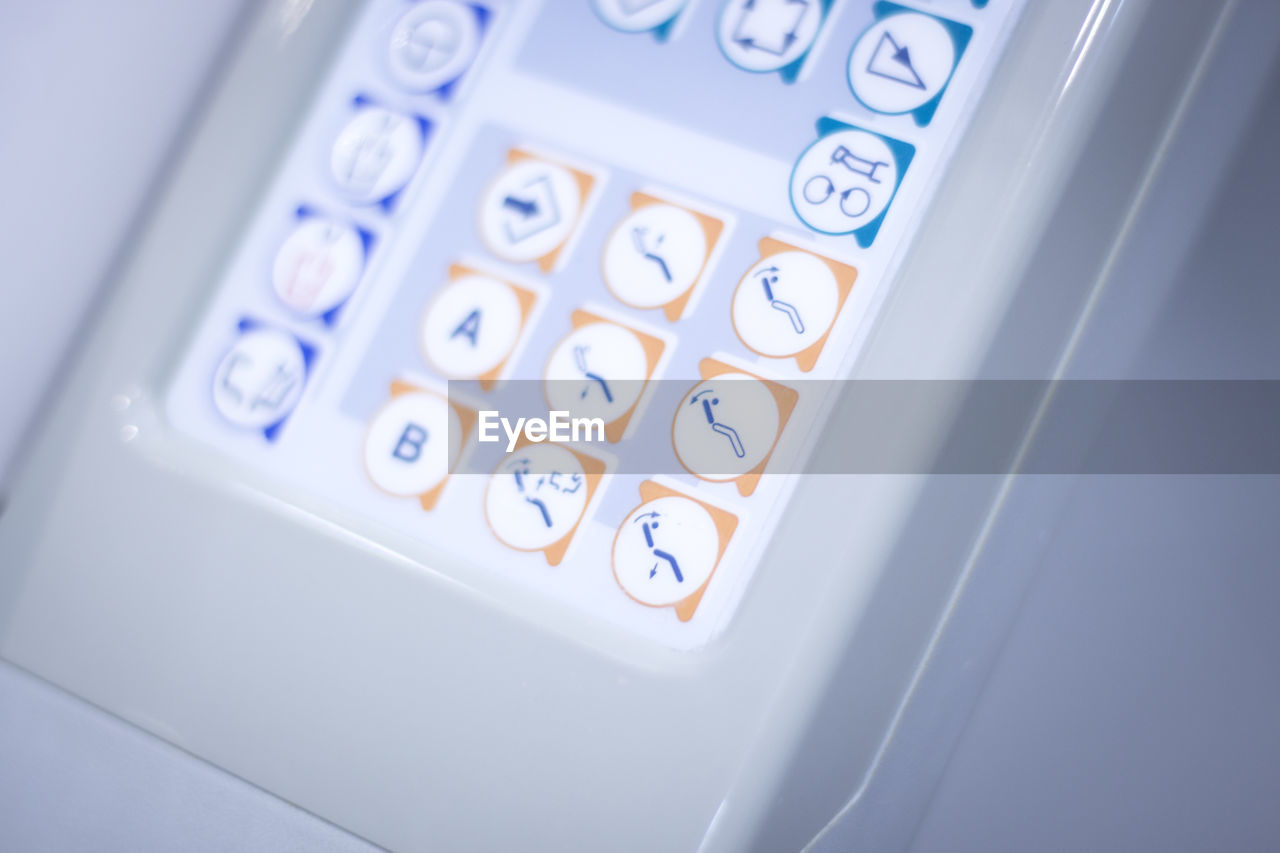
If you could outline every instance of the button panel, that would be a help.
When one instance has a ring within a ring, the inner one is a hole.
[[[844,377],[1022,3],[981,9],[961,0],[909,5],[879,0],[593,0],[589,3],[374,0],[358,20],[242,239],[174,376],[166,407],[173,423],[226,455],[367,521],[363,536],[394,530],[420,563],[441,558],[537,591],[593,622],[681,650],[707,645],[731,618],[788,502],[795,470],[827,404],[821,381]],[[503,420],[513,398],[547,417]]]

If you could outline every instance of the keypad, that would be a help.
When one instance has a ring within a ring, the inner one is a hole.
[[[989,76],[1021,2],[984,8],[964,0],[900,3],[883,0],[595,0],[571,3],[374,0],[353,28],[223,274],[175,375],[166,406],[173,422],[213,448],[363,518],[420,544],[411,555],[426,565],[464,563],[598,623],[680,650],[703,647],[728,623],[789,500],[797,464],[822,419],[825,382],[846,376],[952,148]]]

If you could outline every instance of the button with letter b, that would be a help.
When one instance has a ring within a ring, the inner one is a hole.
[[[464,436],[474,425],[474,413],[452,403],[442,395],[397,382],[392,384],[392,398],[374,416],[367,429],[363,450],[364,467],[371,481],[382,491],[397,497],[418,497],[424,509],[432,509],[459,454]]]

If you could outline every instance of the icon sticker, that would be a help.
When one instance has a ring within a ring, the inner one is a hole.
[[[641,504],[629,514],[618,529],[613,543],[612,562],[615,579],[626,594],[638,603],[654,608],[673,607],[679,620],[686,623],[693,618],[708,585],[738,525],[738,519],[734,514],[701,500],[691,497],[647,479],[640,486]]]
[[[718,45],[727,59],[739,68],[756,73],[778,71],[785,82],[790,83],[796,80],[812,48],[831,5],[831,0],[727,0],[721,12],[717,28]]]
[[[878,2],[873,9],[878,20],[862,34],[852,48],[848,62],[848,79],[850,87],[857,100],[869,109],[884,114],[912,114],[917,124],[923,126],[929,123],[957,64],[972,34],[970,27],[886,2]]]
[[[490,529],[499,540],[513,549],[523,551],[542,551],[549,565],[559,565],[564,557],[607,468],[603,461],[560,445],[531,444],[522,438],[512,454],[498,465],[488,483],[485,496],[485,516]]]
[[[409,182],[422,158],[431,125],[426,119],[389,110],[373,104],[363,97],[355,99],[356,111],[334,140],[330,156],[330,171],[335,184],[349,200],[359,204],[376,204],[390,211],[400,193]]]
[[[670,38],[682,14],[689,4],[689,0],[592,0],[592,5],[599,18],[611,28],[627,33],[652,32],[657,41],[665,41]]]
[[[396,497],[416,497],[424,510],[434,509],[449,473],[457,463],[464,440],[475,425],[476,413],[441,395],[397,380],[391,384],[391,398],[371,419],[364,438],[363,459],[366,474],[379,490]]]
[[[331,326],[335,322],[340,309],[347,301],[359,283],[373,239],[371,234],[354,226],[316,213],[304,207],[297,210],[297,223],[278,251],[272,267],[272,283],[274,291],[281,302],[297,314],[306,317],[318,317]]]
[[[818,139],[803,152],[793,169],[790,182],[791,203],[798,217],[811,228],[821,233],[833,235],[853,234],[863,248],[870,246],[879,230],[887,210],[914,155],[914,148],[907,144],[828,117],[817,122]]]
[[[490,12],[483,6],[451,0],[427,0],[413,6],[395,24],[390,38],[388,59],[391,75],[399,84],[412,91],[423,93],[433,92],[442,98],[448,98],[477,55]]]
[[[428,304],[419,329],[419,342],[426,360],[435,370],[448,379],[477,379],[484,390],[492,389],[509,363],[529,322],[538,300],[537,291],[459,264],[452,264],[449,269],[449,282]]]
[[[631,212],[613,231],[606,245],[603,258],[603,276],[610,291],[623,303],[636,308],[662,308],[668,320],[675,322],[683,316],[698,285],[707,278],[709,263],[725,230],[724,220],[664,200],[648,193],[636,192],[630,197]]]
[[[740,280],[732,301],[732,322],[739,339],[750,349],[760,355],[773,358],[794,357],[800,369],[807,372],[814,369],[836,319],[847,300],[857,276],[856,268],[768,236],[758,242],[760,258]]]
[[[596,181],[591,173],[550,161],[520,149],[508,151],[507,165],[487,191],[480,210],[480,234],[487,248],[502,260],[519,263],[536,261],[543,272],[550,272],[562,261]]]
[[[261,431],[268,441],[275,441],[281,429],[300,399],[317,351],[315,347],[290,333],[246,318],[238,323],[238,336],[215,370],[212,386],[213,403],[218,412],[232,425]]]
[[[583,310],[575,310],[570,317],[574,329],[557,344],[547,364],[545,387],[549,409],[569,412],[572,417],[601,418],[605,424],[605,438],[614,444],[622,439],[634,417],[643,392],[656,370],[666,346],[661,338]]]
[[[703,380],[692,388],[679,405],[672,424],[672,440],[677,457],[684,468],[698,478],[714,482],[734,482],[743,497],[753,494],[796,404],[799,395],[794,389],[736,368],[726,363],[710,358],[701,360],[698,368]]]

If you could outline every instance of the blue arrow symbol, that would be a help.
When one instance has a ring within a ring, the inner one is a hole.
[[[524,218],[529,218],[537,214],[539,209],[536,201],[528,201],[520,199],[514,196],[507,196],[503,201],[503,207],[513,209]]]

